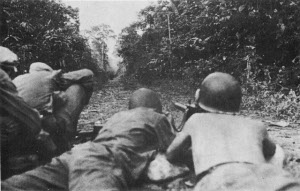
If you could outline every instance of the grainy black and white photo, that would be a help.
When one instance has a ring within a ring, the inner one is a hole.
[[[122,190],[239,191],[300,191],[300,1],[296,0],[1,0],[0,6],[0,100],[1,166],[1,191],[28,190],[41,191],[76,190],[93,191]]]

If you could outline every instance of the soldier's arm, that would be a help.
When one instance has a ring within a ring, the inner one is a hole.
[[[283,167],[283,163],[285,159],[285,154],[283,149],[277,144],[272,141],[269,136],[266,128],[264,128],[263,131],[263,139],[262,143],[263,147],[263,153],[265,158],[267,162],[279,167]]]
[[[186,152],[186,149],[190,147],[191,142],[189,134],[183,131],[184,132],[179,133],[175,138],[167,150],[166,155],[168,161],[172,163],[177,162],[179,162],[180,156],[182,156],[182,154]]]
[[[271,140],[267,138],[266,137],[263,141],[263,150],[264,156],[267,160],[268,159],[274,155],[275,153],[276,148],[276,144]]]
[[[267,160],[271,158],[273,156],[274,156],[276,149],[276,144],[271,140],[269,136],[266,128],[264,128],[263,131],[263,143],[262,141],[263,147],[263,152],[264,156]]]

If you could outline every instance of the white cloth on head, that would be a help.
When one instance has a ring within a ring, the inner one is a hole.
[[[40,62],[36,62],[31,64],[29,69],[29,73],[41,71],[47,71],[52,72],[53,70],[51,67],[44,63]]]

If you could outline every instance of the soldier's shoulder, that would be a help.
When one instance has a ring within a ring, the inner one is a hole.
[[[263,121],[259,119],[255,119],[250,117],[238,114],[219,113],[218,113],[196,113],[192,115],[189,120],[204,120],[202,119],[217,120],[226,119],[230,120],[245,121],[251,123],[255,123],[263,125],[264,123]]]

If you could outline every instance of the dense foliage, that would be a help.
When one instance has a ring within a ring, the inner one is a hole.
[[[156,5],[151,5],[140,12],[140,20],[125,29],[120,37],[120,43],[119,54],[123,57],[128,73],[136,73],[139,79],[144,77],[146,72],[156,78],[170,77],[183,78],[196,85],[209,73],[216,71],[222,71],[230,73],[239,79],[243,84],[250,83],[251,87],[257,82],[267,83],[268,87],[278,90],[284,87],[296,87],[299,83],[298,72],[300,68],[299,62],[300,48],[300,1],[292,0],[195,0],[177,1],[173,0],[172,6],[166,1],[161,1]],[[170,27],[170,37],[169,34],[168,23]],[[251,90],[250,86],[246,91]]]
[[[99,67],[96,59],[92,57],[91,49],[88,45],[88,40],[79,34],[79,26],[78,9],[74,9],[61,3],[60,1],[50,0],[5,0],[1,2],[3,8],[1,16],[1,42],[2,46],[8,47],[16,53],[20,59],[20,71],[28,70],[29,65],[33,62],[44,62],[56,69],[61,68],[66,71],[82,68],[91,68],[95,73],[100,72],[102,68]]]

